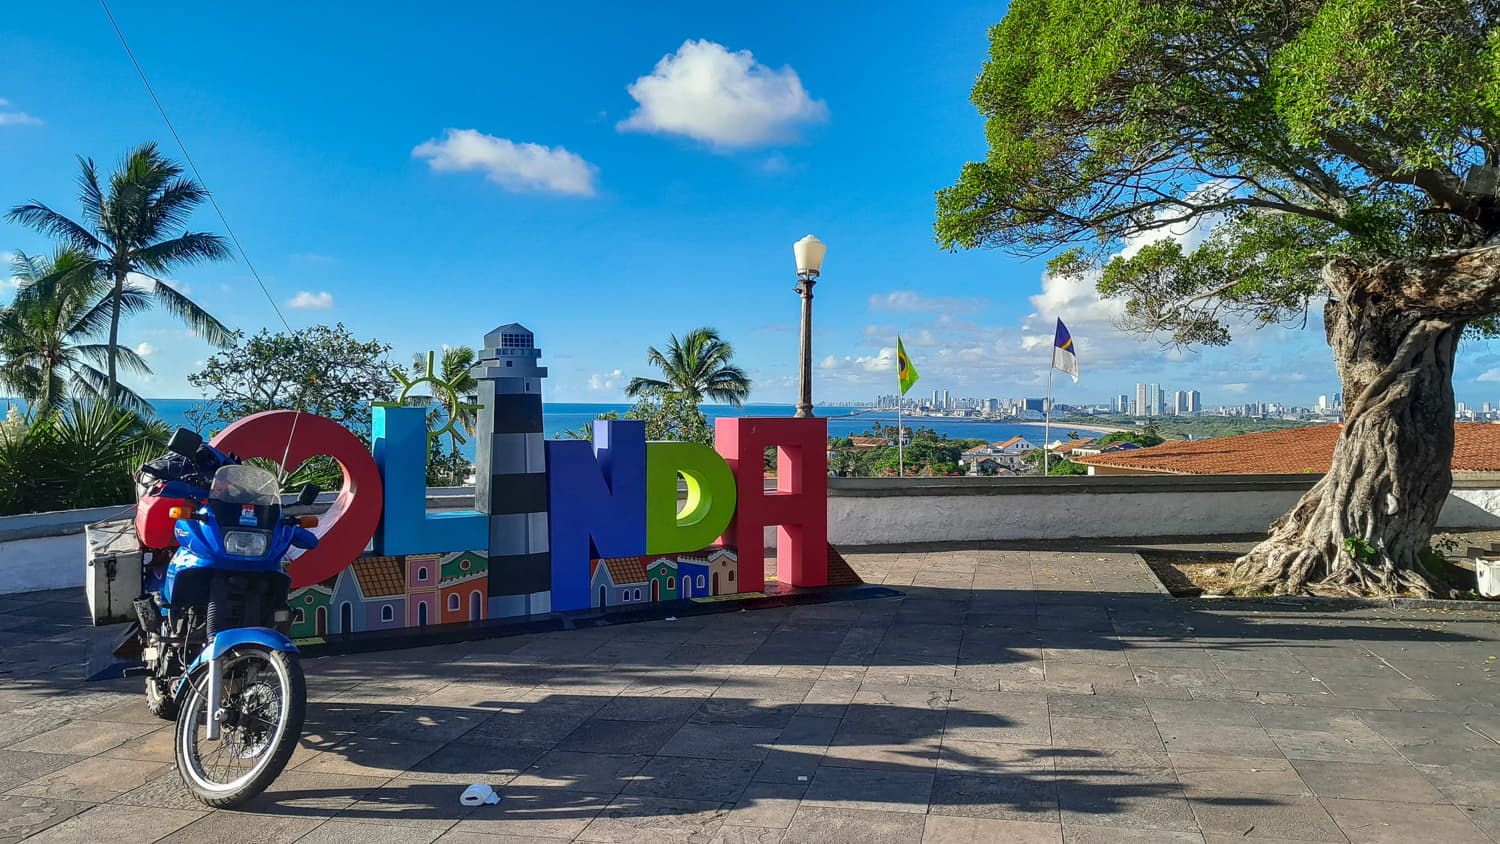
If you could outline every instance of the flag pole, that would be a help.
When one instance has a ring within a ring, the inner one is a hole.
[[[1049,360],[1047,387],[1047,395],[1044,408],[1044,428],[1043,457],[1043,477],[1047,477],[1049,472],[1048,463],[1050,452],[1048,444],[1050,440],[1050,417],[1052,394],[1053,360]],[[1055,349],[1051,352],[1055,357]]]
[[[898,422],[896,436],[898,447],[898,477],[904,477],[904,445],[902,436],[904,395],[900,390],[899,375],[898,373]]]

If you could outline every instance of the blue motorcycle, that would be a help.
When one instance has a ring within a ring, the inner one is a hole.
[[[299,740],[306,707],[305,681],[296,647],[286,635],[292,621],[287,601],[290,582],[283,563],[290,548],[315,548],[318,539],[308,530],[317,520],[283,516],[277,476],[207,445],[192,431],[180,428],[167,445],[171,454],[143,466],[137,477],[146,483],[136,526],[153,559],[143,567],[143,591],[135,606],[145,667],[131,672],[145,674],[148,708],[159,717],[176,721],[175,758],[184,783],[201,802],[219,808],[237,807],[264,790],[281,772]],[[172,520],[176,548],[150,549],[145,537],[154,534],[159,545],[165,518]],[[310,484],[297,501],[309,505],[319,492]]]

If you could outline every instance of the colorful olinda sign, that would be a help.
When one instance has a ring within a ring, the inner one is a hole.
[[[429,513],[426,508],[427,411],[419,407],[372,407],[373,449],[330,419],[277,410],[241,419],[222,432],[212,444],[243,457],[262,457],[295,466],[316,455],[329,455],[343,467],[344,486],[320,524],[320,545],[292,561],[294,637],[310,637],[572,610],[762,592],[764,584],[764,529],[777,525],[777,582],[802,588],[828,585],[826,420],[818,418],[737,418],[716,420],[715,448],[692,443],[646,442],[642,421],[596,421],[593,441],[544,439],[541,383],[547,374],[529,329],[511,323],[486,334],[484,354],[473,373],[481,385],[474,511]],[[764,452],[771,447],[779,452],[775,492],[764,490]],[[686,502],[679,505],[679,479],[686,482]]]

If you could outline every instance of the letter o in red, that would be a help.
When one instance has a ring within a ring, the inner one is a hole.
[[[289,568],[292,589],[312,585],[334,577],[364,552],[375,533],[382,513],[383,485],[379,470],[369,450],[354,434],[334,421],[310,413],[276,409],[248,416],[231,424],[212,440],[212,446],[242,458],[263,458],[294,467],[317,455],[330,455],[339,465],[343,474],[342,488],[333,504],[312,532],[320,537],[318,547],[295,556]]]

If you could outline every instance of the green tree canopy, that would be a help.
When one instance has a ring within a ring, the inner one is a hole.
[[[263,331],[248,338],[236,331],[226,349],[211,356],[202,369],[189,375],[187,381],[206,395],[206,401],[189,413],[195,423],[203,427],[220,426],[254,413],[275,409],[299,409],[336,421],[368,440],[370,429],[369,402],[391,399],[396,383],[391,374],[390,346],[377,340],[360,341],[341,323],[334,326],[316,325],[288,334]]]
[[[991,50],[971,98],[986,119],[988,157],[964,166],[958,182],[937,194],[936,240],[947,248],[999,247],[1024,255],[1053,255],[1051,273],[1096,278],[1101,296],[1122,300],[1125,326],[1185,344],[1225,345],[1237,328],[1299,320],[1320,307],[1349,406],[1331,471],[1237,569],[1247,589],[1340,594],[1433,593],[1437,583],[1420,559],[1451,482],[1453,356],[1462,331],[1490,327],[1500,306],[1500,207],[1494,186],[1500,157],[1500,5],[1469,0],[1093,0],[1016,0],[991,34]],[[1352,537],[1378,551],[1359,560],[1344,550]]]

